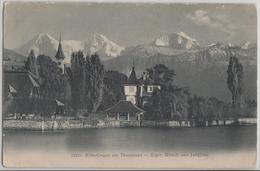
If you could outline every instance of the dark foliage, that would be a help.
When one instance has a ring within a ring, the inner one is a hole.
[[[38,70],[39,76],[40,88],[41,96],[45,98],[47,98],[58,99],[62,101],[69,100],[69,95],[70,91],[67,86],[68,86],[68,81],[67,76],[66,74],[62,74],[61,70],[58,66],[56,62],[54,62],[50,57],[43,55],[41,55],[37,57]]]
[[[86,113],[91,112],[96,112],[98,108],[101,104],[103,98],[103,94],[104,82],[103,84],[104,76],[104,66],[102,65],[98,55],[96,54],[89,56],[84,57],[83,53],[80,51],[77,52],[72,54],[71,63],[71,69],[69,72],[71,86],[72,94],[71,93],[72,107],[76,110],[80,110],[85,109]]]
[[[105,72],[104,81],[104,93],[101,106],[100,106],[99,110],[103,110],[108,108],[115,104],[120,100],[121,100],[125,99],[124,92],[124,85],[127,81],[127,76],[123,74],[116,71],[107,71]]]
[[[242,94],[243,86],[243,68],[242,64],[240,64],[237,57],[233,55],[231,55],[228,66],[227,75],[228,75],[227,80],[227,85],[232,94],[232,104],[234,108],[236,107],[240,107]]]

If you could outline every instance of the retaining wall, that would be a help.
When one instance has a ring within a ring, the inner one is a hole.
[[[3,128],[6,129],[20,129],[43,130],[64,129],[68,129],[91,128],[108,128],[131,127],[193,127],[195,123],[188,121],[182,121],[181,123],[177,121],[128,121],[106,120],[101,120],[93,122],[94,121],[72,120],[51,120],[47,121],[17,120],[3,120]],[[218,122],[214,120],[210,122],[206,121],[205,126],[211,126],[230,125],[235,123],[235,121],[231,119],[227,120],[225,120],[225,122],[220,120]],[[256,124],[256,118],[250,119],[251,118],[247,118],[245,119],[239,119],[239,124]]]

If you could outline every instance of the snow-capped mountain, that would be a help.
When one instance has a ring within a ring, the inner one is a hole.
[[[175,84],[183,86],[188,86],[192,92],[198,95],[209,96],[215,96],[226,101],[231,99],[226,95],[230,93],[226,84],[228,63],[231,53],[234,53],[238,58],[240,62],[243,66],[244,74],[245,87],[244,91],[252,98],[256,98],[256,74],[257,67],[256,63],[257,55],[257,50],[256,45],[254,48],[244,49],[242,47],[234,45],[231,46],[227,43],[216,43],[209,46],[196,49],[184,50],[178,50],[167,47],[160,47],[152,45],[141,45],[131,48],[127,47],[120,57],[103,62],[107,70],[116,70],[123,73],[128,74],[132,66],[133,57],[135,57],[135,68],[137,75],[141,75],[146,68],[150,68],[158,64],[163,64],[175,71],[176,75],[174,78]]]
[[[147,68],[153,67],[157,64],[163,64],[175,71],[176,75],[174,79],[177,85],[185,86],[189,86],[192,92],[198,95],[209,96],[215,96],[223,100],[229,100],[226,95],[230,93],[227,88],[226,81],[226,74],[230,53],[234,53],[238,58],[240,62],[243,66],[245,86],[244,90],[251,98],[256,98],[256,83],[257,77],[256,73],[257,67],[256,63],[257,55],[257,44],[247,42],[241,45],[235,45],[227,43],[216,42],[204,47],[200,47],[198,42],[186,34],[181,32],[159,37],[148,43],[124,48],[111,41],[103,35],[96,33],[83,41],[71,40],[63,40],[62,43],[63,50],[66,57],[65,62],[70,64],[70,54],[75,51],[82,50],[86,54],[98,53],[104,62],[105,70],[115,70],[127,74],[131,68],[133,57],[135,57],[135,66],[137,74],[139,75]],[[36,55],[43,54],[54,57],[58,46],[58,41],[49,35],[43,33],[36,36],[30,41],[15,51],[27,57],[30,49],[34,49]],[[5,54],[4,59],[9,60],[9,55]],[[10,67],[15,63],[11,63]]]
[[[248,41],[244,43],[241,47],[243,49],[248,49],[250,44],[252,44]]]
[[[197,40],[193,38],[192,38],[185,33],[183,32],[179,32],[181,33],[173,33],[169,35],[164,35],[158,38],[157,37],[153,43],[155,46],[164,47],[168,47],[174,49],[192,49],[200,47],[200,46]]]
[[[112,41],[110,40],[105,36],[101,34],[95,33],[90,36],[90,37],[85,43],[84,51],[88,54],[93,54],[97,52],[104,60],[109,59],[112,57],[116,57],[119,56],[124,49],[124,47],[118,45]]]
[[[247,49],[256,48],[257,46],[257,44],[256,43],[252,43],[248,41],[247,41],[241,45],[241,48],[247,50]]]
[[[113,58],[118,56],[124,48],[118,45],[107,38],[103,35],[95,33],[95,34],[85,41],[71,40],[63,40],[61,41],[63,50],[65,57],[65,63],[70,63],[70,59],[72,52],[77,52],[75,51],[81,50],[86,54],[90,54],[97,53],[99,54],[102,60]],[[53,37],[46,33],[40,33],[27,43],[19,48],[14,51],[16,51],[21,54],[25,56],[27,56],[30,50],[34,50],[36,56],[43,54],[52,57],[54,57],[58,47],[59,41],[53,38]]]
[[[148,58],[155,55],[159,54],[168,55],[176,55],[194,51],[198,51],[200,49],[200,45],[196,39],[192,38],[185,33],[183,32],[179,32],[181,33],[173,33],[169,35],[165,35],[155,39],[155,40],[149,43],[139,45],[130,47],[126,47],[122,52],[120,56],[134,56],[144,58]]]
[[[46,33],[41,33],[37,35],[34,38],[24,45],[19,48],[14,51],[16,51],[19,53],[20,53],[25,56],[28,56],[30,50],[34,50],[35,55],[37,56],[43,54],[52,57],[54,57],[57,51],[59,41],[53,38],[53,37]],[[68,63],[70,62],[70,57],[72,52],[74,51],[83,50],[83,46],[82,42],[74,40],[65,40],[61,42],[62,44],[63,51],[65,56],[65,62]]]

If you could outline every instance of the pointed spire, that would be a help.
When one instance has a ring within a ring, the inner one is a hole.
[[[130,84],[134,85],[138,84],[138,80],[136,74],[135,69],[134,56],[133,59],[133,64],[132,69],[130,75],[128,79],[128,84]]]
[[[61,60],[62,58],[62,61],[65,57],[62,49],[61,38],[61,32],[60,34],[59,43],[57,52],[55,56],[56,59]]]
[[[32,57],[30,58],[35,58],[35,54],[33,49],[31,49],[28,56],[29,58]]]
[[[60,45],[61,43],[61,33],[60,31],[59,43]]]
[[[134,56],[133,58],[133,64],[132,68],[134,69],[135,67]]]

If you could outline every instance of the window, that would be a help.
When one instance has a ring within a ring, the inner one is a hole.
[[[148,92],[153,92],[153,87],[151,86],[148,87]]]
[[[158,90],[160,88],[158,86],[154,86],[154,90]]]
[[[135,91],[135,87],[133,86],[129,86],[129,91],[130,93],[134,93]]]

